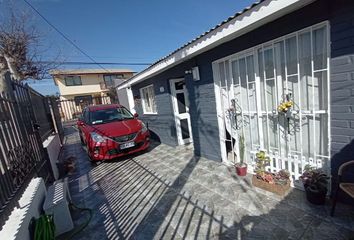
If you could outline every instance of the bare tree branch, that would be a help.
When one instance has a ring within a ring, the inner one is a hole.
[[[50,63],[42,63],[44,62],[39,60],[41,59],[38,49],[40,41],[40,36],[34,26],[28,26],[25,16],[17,17],[12,13],[8,22],[0,23],[0,73],[9,71],[14,79],[20,81],[30,78],[39,80],[45,78],[50,70],[56,68],[58,64]]]

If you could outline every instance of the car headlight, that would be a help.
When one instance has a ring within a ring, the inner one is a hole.
[[[91,137],[94,142],[96,142],[101,143],[106,141],[106,137],[104,137],[99,134],[95,132],[91,132],[90,135],[91,133]]]
[[[141,121],[141,125],[142,127],[141,132],[144,133],[147,131],[148,131],[148,129],[144,123],[142,122]]]

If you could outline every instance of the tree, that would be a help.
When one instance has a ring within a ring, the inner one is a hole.
[[[12,13],[8,20],[0,23],[0,92],[7,91],[10,89],[5,78],[5,73],[10,72],[12,78],[18,81],[20,81],[31,78],[39,80],[44,78],[50,69],[54,68],[53,64],[41,61],[40,56],[38,53],[38,48],[40,40],[40,37],[33,25],[29,25],[26,17],[24,16],[17,17]]]

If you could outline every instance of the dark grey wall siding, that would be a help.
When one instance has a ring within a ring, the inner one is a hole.
[[[196,82],[191,79],[191,74],[187,78],[187,87],[189,92],[191,120],[194,146],[195,152],[196,155],[206,157],[213,160],[221,161],[221,156],[219,138],[219,133],[217,120],[215,96],[214,89],[214,85],[213,81],[209,79],[209,70],[210,66],[199,66],[201,80]]]
[[[171,103],[171,99],[169,91],[169,87],[166,80],[153,81],[154,90],[156,98],[157,112],[159,113],[156,115],[144,115],[143,112],[141,102],[139,104],[135,104],[135,109],[138,114],[140,119],[147,124],[150,130],[157,134],[161,141],[166,144],[174,146],[177,145],[176,138],[176,133],[175,124],[173,116],[173,112]],[[152,80],[133,86],[132,89],[134,97],[139,96],[140,98],[140,93],[139,88],[152,84]],[[164,93],[160,93],[160,87],[164,87],[165,90]]]
[[[177,145],[176,129],[172,104],[170,93],[169,79],[179,78],[183,78],[185,76],[184,69],[190,68],[189,64],[190,63],[186,62],[168,70],[143,82],[137,84],[132,86],[133,96],[137,96],[140,97],[140,93],[139,89],[148,85],[153,84],[156,98],[157,112],[159,113],[156,115],[147,115],[143,114],[141,103],[135,106],[136,110],[139,115],[141,120],[148,124],[150,130],[154,132],[160,139],[164,143],[173,146]],[[160,87],[164,87],[164,92],[160,93]]]
[[[336,176],[340,165],[345,162],[354,159],[354,72],[354,1],[339,0],[331,3],[331,14],[330,18],[331,28],[331,113],[332,158],[331,160],[332,176]],[[349,173],[346,177],[354,182],[354,167]],[[348,201],[349,199],[344,196],[341,197]]]

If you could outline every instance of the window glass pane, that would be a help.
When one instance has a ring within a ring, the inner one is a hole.
[[[225,64],[225,82],[227,85],[226,84],[228,91],[231,87],[232,81],[230,74],[230,72],[229,61],[226,61]]]
[[[297,42],[296,37],[292,37],[285,40],[286,52],[287,73],[289,75],[296,74],[297,72]]]
[[[142,91],[143,105],[144,112],[151,113],[156,113],[156,107],[154,91],[153,86],[150,86],[141,90]]]
[[[81,77],[79,76],[75,76],[74,79],[74,84],[77,85],[81,85],[82,84],[81,81]]]
[[[307,116],[302,118],[302,141],[303,139],[302,147],[304,156],[312,157],[313,159],[314,155],[314,140],[313,125],[314,127],[313,117],[311,116]]]
[[[288,77],[288,93],[291,94],[291,97],[296,105],[292,107],[294,108],[292,109],[298,110],[299,98],[299,91],[298,80],[298,76],[290,76],[292,77]]]
[[[185,81],[178,81],[180,82],[176,82],[175,85],[175,89],[178,90],[183,90],[184,84],[185,86]]]
[[[113,78],[112,80],[111,75],[107,75],[105,76],[104,77],[104,81],[107,87],[109,87],[113,86]]]
[[[280,103],[278,102],[281,101],[283,96],[285,96],[286,92],[286,87],[285,66],[285,57],[284,40],[280,42],[274,43],[274,52],[276,79],[275,86],[276,84],[276,94],[277,94],[275,98],[276,106]]]
[[[248,103],[247,90],[247,86],[246,69],[246,63],[245,58],[241,58],[239,61],[239,70],[241,85],[241,89],[242,107],[242,111],[248,111]]]
[[[181,121],[180,119],[180,124],[182,135],[182,139],[186,139],[190,138],[189,131],[188,120],[186,119],[182,119]]]
[[[249,110],[251,111],[255,111],[253,112],[257,111],[256,100],[256,89],[255,82],[253,82],[248,84],[248,94],[249,106]]]
[[[74,81],[72,77],[65,77],[65,82],[66,86],[73,86],[74,85]]]
[[[278,147],[278,118],[274,117],[270,115],[268,115],[269,131],[269,140],[270,148],[272,148],[274,149]]]
[[[253,115],[252,114],[250,121],[251,121],[250,124],[250,128],[252,129],[251,134],[252,139],[253,143],[253,145],[260,146],[259,140],[258,123],[258,119],[257,114]]]
[[[313,31],[313,50],[314,70],[324,69],[327,68],[327,39],[326,28],[322,27],[324,28],[317,29]]]
[[[185,98],[184,93],[177,93],[176,95],[178,108],[178,112],[181,113],[185,113],[186,111]]]
[[[269,48],[264,50],[264,61],[265,71],[266,79],[273,78],[274,76],[274,71],[273,54],[273,49],[269,49]]]
[[[266,80],[266,97],[267,111],[270,112],[276,109],[276,102],[277,92],[275,87],[275,83],[274,80]]]
[[[241,87],[239,84],[239,78],[238,65],[238,61],[236,60],[231,63],[232,67],[232,75],[234,87],[233,90],[233,95],[234,93],[233,99],[235,99],[236,109],[238,112],[242,109],[240,109],[242,99],[241,98]]]
[[[235,85],[239,84],[239,80],[238,65],[238,61],[236,60],[232,62],[232,76],[234,85]]]
[[[312,73],[311,68],[311,37],[310,32],[306,32],[299,35],[299,63],[300,67],[301,95],[299,98],[301,101],[301,106],[302,110],[306,110],[307,111],[311,109],[312,109],[312,81],[311,77]]]
[[[263,53],[261,49],[259,49],[258,52],[258,64],[259,68],[260,86],[260,91],[261,105],[261,109],[262,111],[266,111],[265,90],[264,76],[263,59]]]
[[[143,99],[144,107],[143,105],[145,112],[151,112],[151,108],[148,94],[148,89],[146,88],[142,90],[143,95]]]
[[[156,111],[156,107],[155,96],[153,86],[151,86],[148,88],[149,92],[149,97],[151,109],[151,111],[155,113]]]
[[[252,131],[250,130],[251,126],[251,120],[249,115],[244,115],[243,118],[243,128],[245,140],[245,144],[248,149],[251,149],[252,145],[251,146],[252,141],[251,143],[252,135],[251,137]]]
[[[290,120],[289,124],[290,130],[290,134],[289,139],[290,137],[290,144],[289,144],[291,152],[299,152],[301,151],[300,132],[300,122],[299,115],[293,115],[293,116]]]
[[[274,44],[275,63],[275,68],[278,81],[277,83],[279,87],[280,85],[281,87],[281,82],[285,80],[285,59],[284,46],[284,42],[282,41]]]
[[[225,87],[226,86],[225,81],[225,73],[224,62],[220,62],[222,63],[219,63],[219,69],[220,77],[220,81],[221,87]]]
[[[263,137],[263,141],[264,139],[263,144],[264,144],[263,146],[267,151],[268,149],[268,134],[267,130],[268,132],[267,127],[268,129],[267,122],[267,115],[263,115],[262,117],[262,121]]]
[[[327,110],[328,108],[327,94],[328,90],[327,85],[327,71],[321,71],[323,72],[318,72],[314,73],[314,84],[315,90],[314,88],[315,102],[315,110]]]
[[[328,149],[328,130],[327,132],[328,126],[328,119],[327,115],[323,114],[316,114],[315,124],[315,128],[316,148],[316,154],[319,155],[328,156],[329,152]]]
[[[247,65],[247,70],[248,80],[249,84],[250,82],[254,82],[255,80],[255,73],[254,66],[253,55],[246,57]]]

